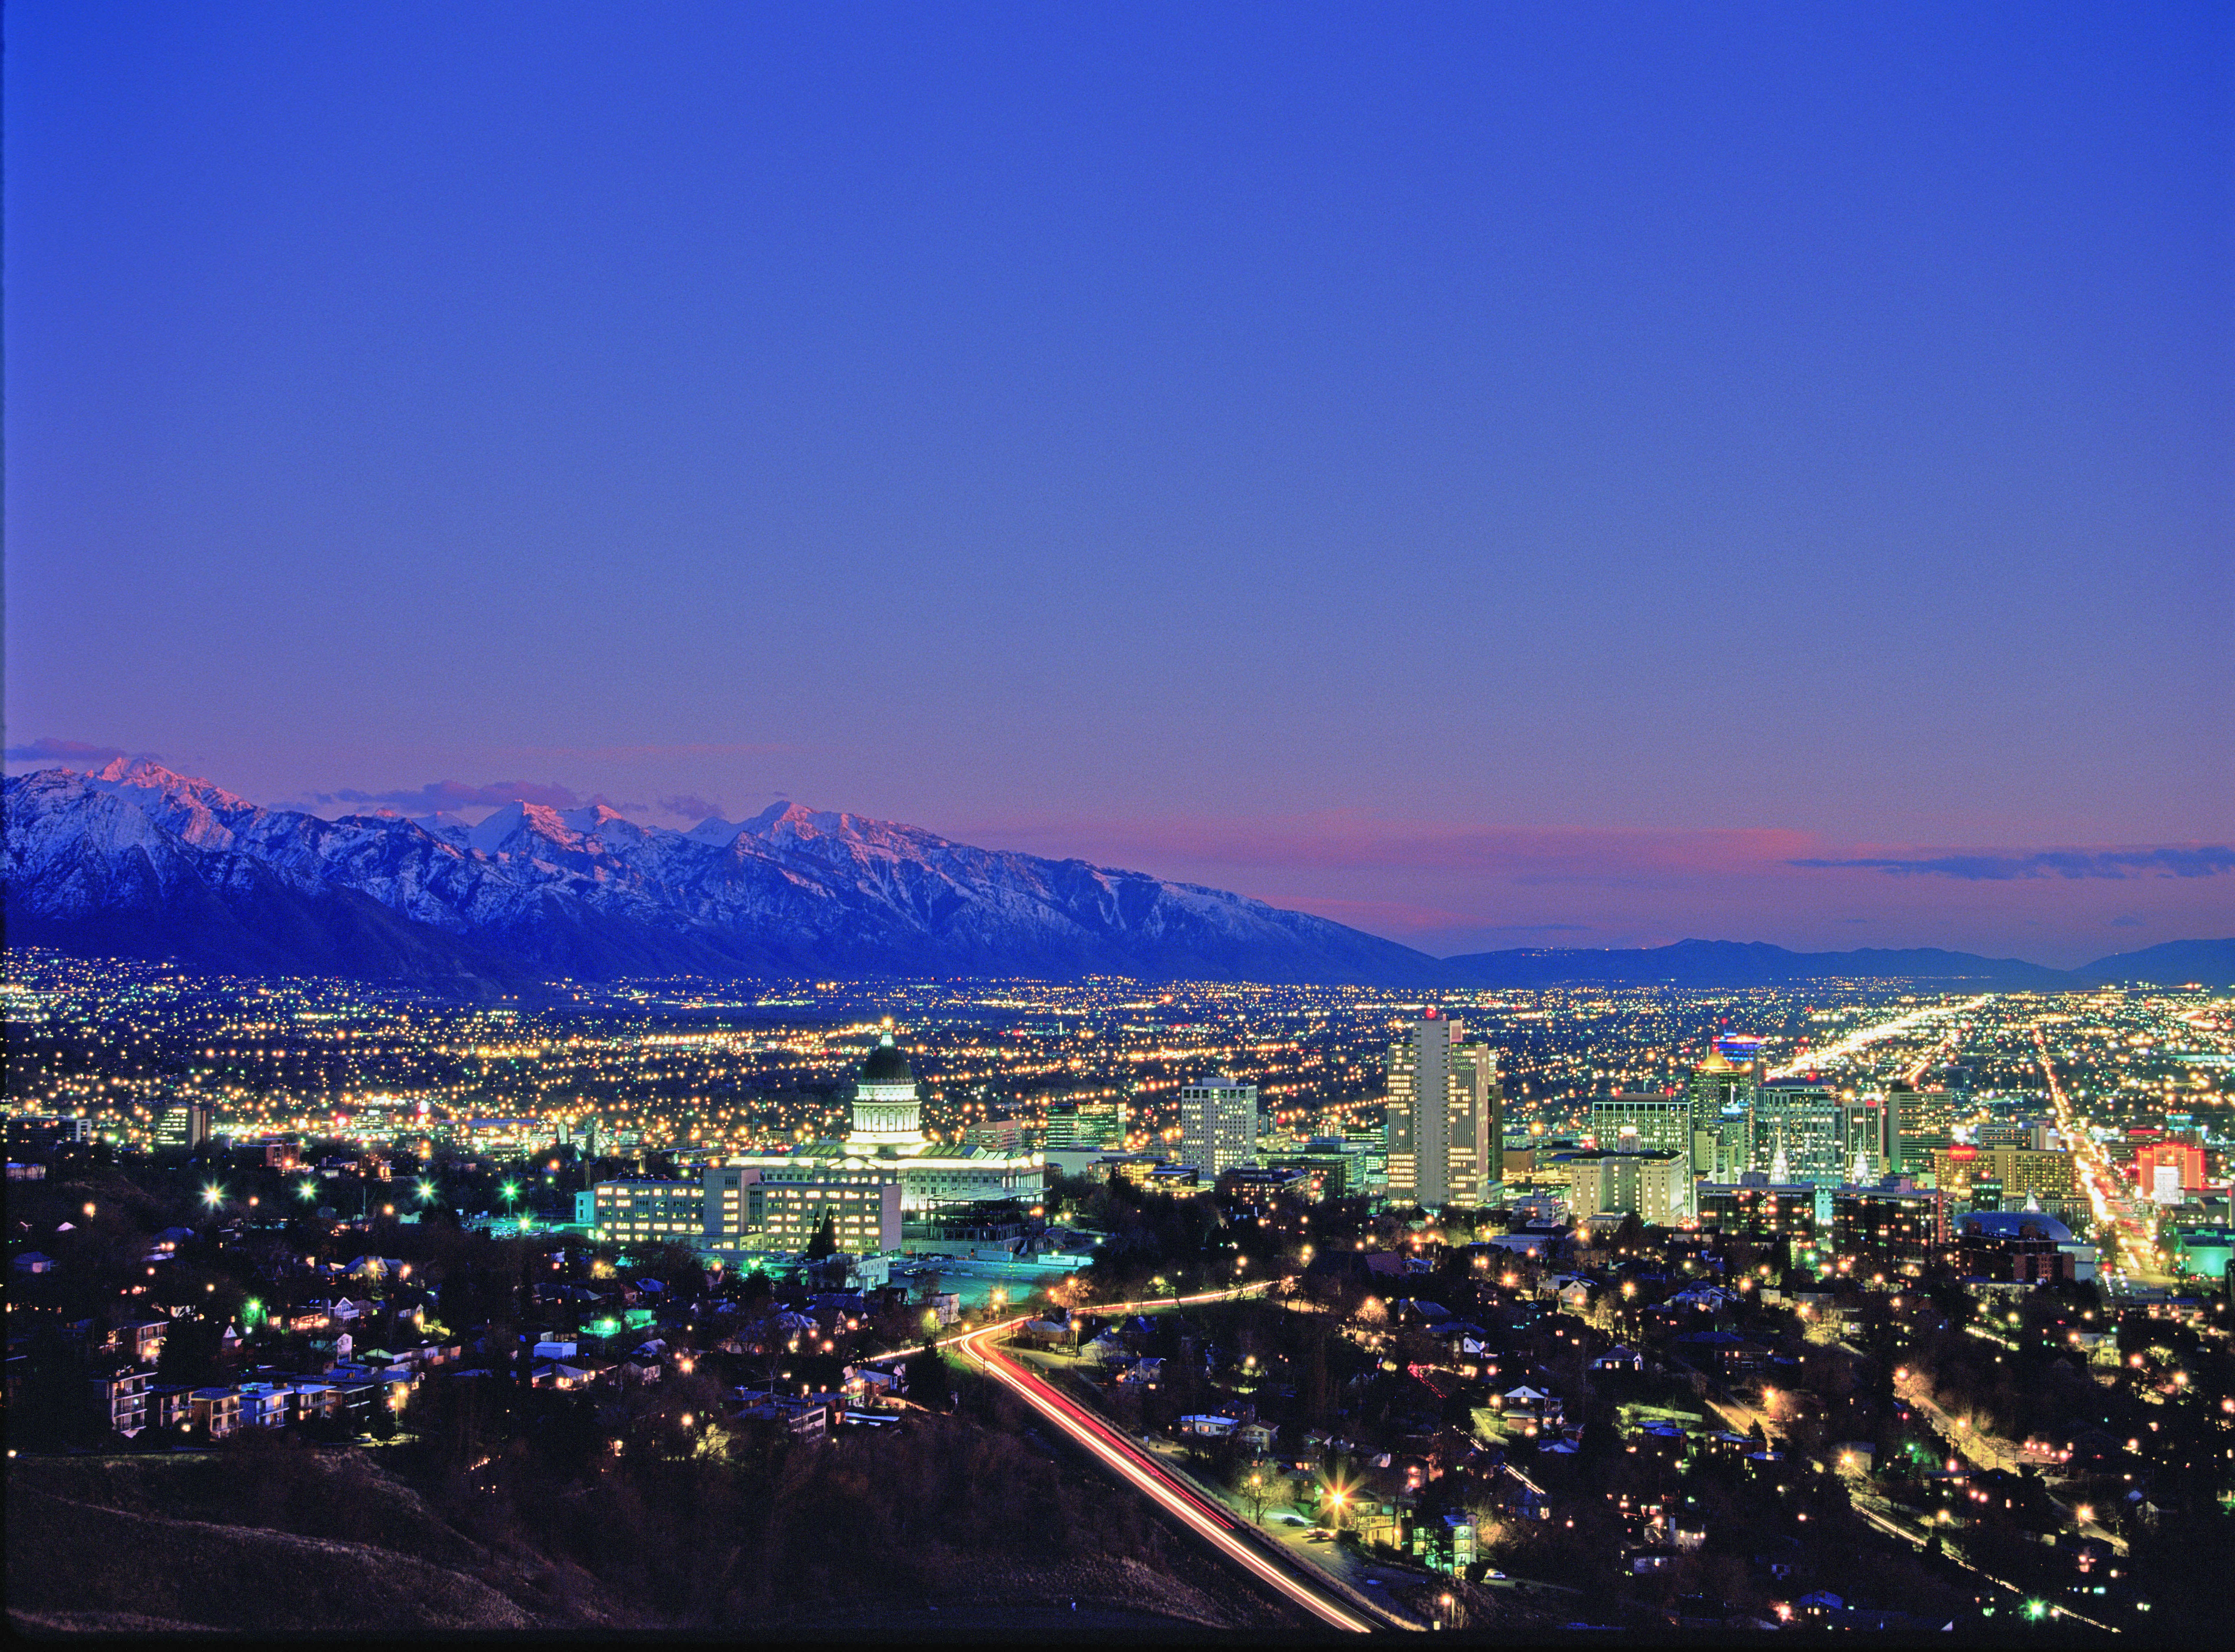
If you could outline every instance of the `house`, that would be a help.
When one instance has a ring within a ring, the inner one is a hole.
[[[1216,1414],[1192,1414],[1178,1418],[1176,1426],[1183,1433],[1206,1438],[1223,1438],[1232,1434],[1238,1426],[1238,1419]]]
[[[770,1391],[755,1391],[740,1388],[733,1395],[737,1403],[733,1414],[739,1421],[760,1424],[772,1427],[796,1439],[812,1442],[828,1439],[834,1408],[830,1396],[809,1394],[795,1395]]]
[[[1393,1314],[1399,1323],[1415,1324],[1433,1328],[1453,1317],[1449,1310],[1439,1304],[1423,1299],[1406,1298],[1392,1304]]]
[[[1451,1318],[1435,1327],[1435,1334],[1449,1348],[1455,1358],[1479,1358],[1491,1352],[1491,1334],[1483,1328],[1468,1321]]]
[[[41,1252],[33,1251],[22,1254],[15,1258],[12,1264],[15,1271],[29,1275],[43,1275],[53,1272],[56,1265],[53,1258]]]
[[[1589,1369],[1596,1372],[1642,1373],[1645,1363],[1643,1356],[1636,1351],[1622,1345],[1616,1345],[1589,1361]]]
[[[1135,1361],[1130,1366],[1116,1373],[1115,1380],[1123,1384],[1156,1386],[1163,1377],[1164,1360],[1160,1357],[1145,1357]]]
[[[845,1392],[849,1401],[855,1404],[873,1408],[889,1403],[905,1390],[905,1380],[900,1371],[868,1367],[849,1367],[846,1373]]]
[[[1501,1411],[1508,1417],[1548,1424],[1558,1422],[1563,1413],[1563,1406],[1558,1397],[1524,1384],[1498,1397]]]

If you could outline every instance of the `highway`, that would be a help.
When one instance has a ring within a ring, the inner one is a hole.
[[[1152,1456],[1085,1406],[1071,1400],[999,1347],[997,1341],[1024,1321],[1019,1319],[970,1332],[943,1342],[997,1380],[1098,1462],[1138,1491],[1217,1553],[1275,1592],[1332,1627],[1361,1634],[1382,1626],[1342,1596],[1329,1578],[1302,1575],[1228,1510],[1173,1477]],[[1129,1311],[1132,1304],[1098,1311]]]
[[[2032,1032],[2041,1069],[2048,1089],[2061,1138],[2073,1153],[2075,1168],[2097,1222],[2097,1237],[2111,1285],[2122,1275],[2144,1283],[2172,1283],[2158,1269],[2154,1233],[2141,1197],[2126,1187],[2124,1180],[2076,1115],[2059,1079],[2042,1032],[2037,1027]]]

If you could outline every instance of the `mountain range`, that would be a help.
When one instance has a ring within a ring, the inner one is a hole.
[[[1595,984],[1742,987],[1827,977],[1913,978],[1995,988],[2046,990],[2127,979],[2235,982],[2235,941],[2175,942],[2072,971],[1937,950],[1799,954],[1761,943],[1689,941],[1655,949],[1495,951],[1443,960],[1342,925],[1220,890],[1067,860],[973,848],[907,825],[778,803],[743,823],[711,817],[686,832],[640,826],[603,805],[566,810],[515,802],[474,824],[455,816],[355,815],[337,819],[262,806],[141,759],[85,773],[50,768],[4,781],[7,940],[82,955],[169,959],[192,967],[233,974],[307,974],[403,981],[480,995],[554,980],[659,975],[1126,977],[1491,987]]]

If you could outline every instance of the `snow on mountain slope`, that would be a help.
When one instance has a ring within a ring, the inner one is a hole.
[[[724,973],[1124,974],[1135,976],[1424,983],[1435,976],[1434,960],[1361,932],[1217,890],[1168,882],[1142,874],[970,847],[907,825],[778,803],[740,825],[711,818],[686,833],[638,825],[602,804],[569,810],[514,803],[471,828],[456,816],[351,816],[338,820],[258,807],[213,785],[140,761],[83,775],[56,769],[7,779],[4,875],[11,936],[84,950],[190,953],[268,968],[273,949],[343,974],[526,971],[590,977],[696,970]]]

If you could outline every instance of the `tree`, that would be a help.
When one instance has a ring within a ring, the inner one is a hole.
[[[216,1381],[222,1328],[216,1321],[198,1315],[175,1321],[167,1328],[157,1362],[155,1381],[166,1385],[205,1386]]]
[[[932,1409],[946,1409],[952,1405],[954,1393],[954,1373],[936,1345],[930,1345],[910,1357],[906,1365],[907,1396],[915,1403]]]
[[[834,1255],[838,1249],[834,1211],[826,1211],[820,1225],[806,1248],[805,1255],[810,1262],[823,1260]]]

